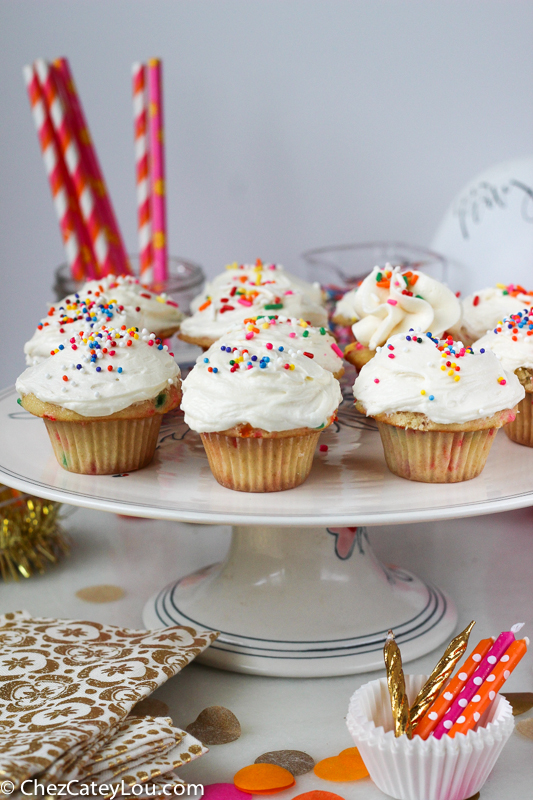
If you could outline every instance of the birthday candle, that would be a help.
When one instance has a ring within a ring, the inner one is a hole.
[[[525,638],[513,642],[497,663],[481,687],[464,709],[461,715],[450,730],[448,735],[453,739],[457,733],[465,734],[476,726],[482,715],[486,711],[513,670],[528,650],[529,640]]]
[[[395,640],[393,632],[389,630],[384,647],[384,656],[387,675],[387,679],[390,696],[395,736],[398,737],[406,733],[410,739],[412,736],[410,718],[409,705],[406,690],[400,650]]]
[[[476,694],[495,665],[515,640],[515,634],[522,628],[524,623],[520,623],[513,626],[511,630],[500,634],[486,656],[480,663],[473,675],[467,682],[457,698],[453,702],[445,716],[438,724],[433,734],[435,738],[439,739],[450,730],[459,717],[463,714],[464,709]]]
[[[466,681],[473,675],[482,660],[488,653],[494,642],[493,637],[481,641],[466,660],[460,669],[426,712],[419,720],[414,733],[423,739],[427,739],[443,717],[464,686]]]

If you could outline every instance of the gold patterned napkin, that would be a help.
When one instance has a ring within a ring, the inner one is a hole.
[[[217,638],[217,632],[176,627],[150,631],[138,631],[87,621],[69,621],[33,618],[26,612],[15,612],[0,617],[0,779],[12,781],[16,790],[24,780],[36,776],[44,786],[67,774],[82,775],[92,762],[95,755],[117,731],[133,706],[178,672]]]

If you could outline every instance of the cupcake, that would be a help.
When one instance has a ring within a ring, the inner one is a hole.
[[[184,381],[182,407],[185,413],[185,420],[191,429],[200,433],[213,475],[225,487],[244,492],[265,492],[286,490],[300,485],[308,476],[320,433],[333,421],[342,398],[338,381],[313,359],[252,338],[244,345],[238,337],[228,335],[199,357],[194,368]]]
[[[296,320],[276,315],[274,316],[259,316],[248,318],[243,322],[229,329],[227,336],[240,347],[247,347],[251,340],[277,353],[300,354],[312,359],[323,368],[332,373],[336,379],[340,379],[344,373],[343,355],[334,338],[328,332],[325,327],[318,328],[310,325],[302,319]]]
[[[479,339],[501,322],[504,317],[523,311],[525,307],[531,308],[533,304],[533,294],[528,292],[520,286],[511,284],[512,285],[497,284],[497,286],[484,289],[466,297],[461,303],[461,317],[458,323],[449,330],[452,335],[467,344],[471,344]]]
[[[426,274],[414,270],[402,271],[400,267],[382,269],[376,266],[354,293],[354,310],[358,320],[351,328],[356,341],[345,348],[345,358],[359,369],[374,356],[378,347],[383,346],[390,336],[400,333],[407,333],[411,328],[425,332],[432,331],[435,336],[440,336],[459,320],[460,314],[459,301],[451,290]]]
[[[124,307],[111,300],[98,290],[91,291],[90,295],[75,294],[72,298],[67,298],[49,309],[48,315],[40,321],[35,332],[31,338],[24,346],[24,351],[27,365],[31,366],[49,357],[59,340],[68,337],[70,333],[78,331],[82,329],[86,332],[97,330],[104,324],[120,329],[124,325],[129,328],[133,325],[138,327],[141,320],[141,314],[133,309],[127,312]]]
[[[386,678],[370,681],[356,691],[351,699],[346,720],[348,728],[373,781],[382,792],[398,800],[464,800],[475,797],[486,781],[514,728],[514,723],[511,705],[504,696],[497,694],[487,713],[482,717],[476,729],[454,737],[444,736],[438,740],[433,737],[423,740],[418,735],[409,740],[407,735],[395,738],[390,701]],[[426,680],[425,675],[405,675],[406,685],[409,701],[413,701]]]
[[[292,288],[284,278],[275,279],[274,270],[256,269],[251,276],[239,270],[229,271],[229,282],[221,286],[214,287],[211,294],[198,308],[192,316],[184,320],[180,329],[179,338],[187,342],[207,349],[233,326],[243,322],[245,318],[266,314],[282,314],[288,317],[306,320],[309,324],[321,327],[327,327],[327,314],[325,309],[296,288]]]
[[[355,308],[355,297],[359,287],[357,287],[346,292],[336,303],[332,318],[332,322],[336,325],[346,327],[351,326],[357,321],[358,317]]]
[[[20,395],[20,404],[29,412],[44,419],[58,463],[67,471],[85,474],[107,474],[132,471],[146,466],[153,458],[163,414],[177,407],[181,398],[180,369],[161,340],[144,329],[141,335],[135,328],[116,329],[103,325],[96,331],[81,331],[58,341],[49,358],[27,369],[17,380],[16,387]]]
[[[266,280],[272,280],[288,289],[292,288],[306,294],[315,304],[323,305],[323,295],[319,282],[310,283],[284,270],[283,266],[279,264],[265,264],[258,258],[255,264],[239,264],[235,262],[226,266],[225,271],[216,276],[213,280],[207,283],[202,293],[193,299],[191,303],[191,309],[195,311],[219,288],[240,279],[244,276],[248,279],[256,279],[258,273],[264,274]]]
[[[394,474],[411,480],[435,483],[459,482],[476,477],[482,470],[498,429],[516,418],[516,406],[526,394],[517,377],[502,366],[492,351],[467,348],[450,338],[440,341],[428,333],[411,332],[393,335],[371,361],[362,368],[353,388],[357,410],[376,419],[381,437],[387,465]]]
[[[504,369],[515,374],[525,391],[525,396],[518,405],[518,415],[514,421],[505,426],[504,431],[510,439],[525,446],[533,447],[533,309],[526,308],[505,318],[493,329],[475,343],[475,348],[489,350],[495,354]]]

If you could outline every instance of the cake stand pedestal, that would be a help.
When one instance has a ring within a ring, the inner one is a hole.
[[[168,585],[148,602],[142,618],[148,628],[179,624],[220,630],[220,638],[197,659],[212,666],[244,673],[288,677],[317,677],[349,674],[383,668],[383,643],[389,628],[393,628],[405,662],[412,660],[432,650],[450,637],[457,621],[455,606],[444,593],[405,570],[382,565],[371,550],[365,526],[337,528],[252,526],[234,526],[230,549],[224,562],[212,565]]]

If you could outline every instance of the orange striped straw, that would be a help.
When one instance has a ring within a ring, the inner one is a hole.
[[[512,643],[491,672],[450,730],[447,734],[453,739],[458,732],[464,734],[475,728],[484,712],[488,709],[499,691],[514,669],[526,653],[530,641],[526,639],[516,640]]]
[[[60,58],[53,61],[52,70],[68,117],[69,123],[76,141],[85,170],[88,176],[106,228],[110,246],[114,252],[113,259],[116,273],[132,273],[121,234],[90,132],[86,118],[67,58]]]
[[[29,97],[33,117],[37,131],[43,158],[64,243],[67,259],[73,278],[78,281],[96,276],[96,261],[91,242],[84,224],[73,184],[67,170],[56,133],[52,124],[42,88],[34,66],[27,65],[22,69]]]
[[[153,256],[150,193],[148,122],[148,116],[146,86],[146,65],[139,63],[133,63],[132,68],[134,121],[136,176],[138,227],[138,231],[140,262],[140,278],[143,283],[151,285],[153,281]]]
[[[494,643],[493,637],[481,641],[467,658],[457,673],[417,723],[414,734],[426,740],[447,712],[452,703],[459,695],[468,680],[473,674]]]
[[[167,247],[166,198],[165,173],[165,158],[163,112],[162,73],[162,63],[160,59],[150,59],[148,63],[150,161],[151,185],[151,206],[154,261],[154,284],[164,283],[168,278]]]

